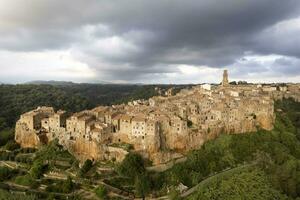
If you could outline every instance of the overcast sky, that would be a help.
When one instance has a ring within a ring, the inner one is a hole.
[[[80,82],[94,82],[107,81],[115,83],[187,83],[220,82],[222,70],[229,69],[229,80],[244,80],[252,82],[300,82],[300,0],[294,0],[117,0],[0,0],[0,82],[17,83],[35,80],[58,80]]]

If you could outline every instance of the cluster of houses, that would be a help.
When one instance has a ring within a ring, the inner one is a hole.
[[[229,85],[227,71],[224,71],[222,84],[216,85],[202,84],[189,89],[183,89],[174,96],[170,90],[167,96],[156,96],[146,100],[139,100],[120,105],[102,106],[72,114],[59,110],[56,113],[52,107],[40,107],[21,116],[16,125],[15,140],[24,147],[37,147],[50,141],[56,139],[71,152],[82,160],[88,158],[96,160],[111,159],[122,160],[128,151],[121,148],[123,144],[130,144],[135,151],[152,160],[155,164],[162,163],[193,148],[198,148],[206,141],[214,138],[221,134],[235,134],[256,131],[258,127],[269,130],[273,128],[274,118],[274,99],[286,98],[291,97],[299,101],[300,87],[296,84],[280,86],[254,84],[234,85]]]

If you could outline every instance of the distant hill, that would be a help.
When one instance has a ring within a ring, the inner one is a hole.
[[[41,85],[52,85],[56,86],[54,85],[63,86],[68,86],[80,84],[112,84],[109,82],[102,81],[95,83],[76,83],[69,81],[59,81],[49,80],[51,81],[35,80],[37,81],[32,81],[24,83],[24,84]]]
[[[72,85],[76,84],[76,83],[64,81],[55,81],[51,80],[49,81],[35,80],[37,81],[32,81],[24,83],[25,84],[40,85]]]

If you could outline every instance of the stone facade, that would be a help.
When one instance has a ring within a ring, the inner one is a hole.
[[[135,151],[152,160],[154,164],[166,162],[178,155],[200,146],[206,141],[214,138],[221,134],[235,134],[256,131],[258,127],[268,130],[273,128],[274,118],[274,99],[280,99],[284,97],[291,97],[299,101],[299,85],[291,85],[276,87],[268,85],[264,86],[252,84],[244,85],[229,85],[228,80],[228,74],[225,70],[222,85],[200,85],[188,90],[184,89],[175,95],[170,94],[166,97],[159,96],[153,97],[148,100],[138,100],[125,105],[101,106],[70,115],[63,111],[54,112],[53,108],[45,107],[40,107],[21,116],[16,125],[15,139],[23,147],[36,147],[57,138],[59,142],[79,159],[84,160],[88,158],[96,160],[115,159],[119,161],[123,159],[127,152],[118,146],[118,144],[128,143],[133,145]]]

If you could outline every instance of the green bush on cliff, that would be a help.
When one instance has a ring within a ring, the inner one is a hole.
[[[122,176],[133,178],[141,174],[144,174],[146,169],[145,168],[144,160],[143,159],[140,154],[134,153],[130,152],[132,153],[127,154],[125,158],[122,162],[123,163],[119,164],[116,168],[116,171]]]
[[[87,159],[84,163],[82,167],[80,168],[79,172],[79,176],[83,176],[84,175],[92,168],[93,164],[93,162],[89,159]]]
[[[106,188],[103,186],[102,185],[98,186],[95,190],[95,193],[99,198],[105,200],[103,199],[107,199],[107,193],[108,193]]]
[[[29,186],[31,188],[37,188],[39,184],[37,182],[30,174],[26,174],[28,175],[20,176],[16,177],[15,179],[15,183],[26,186]]]

